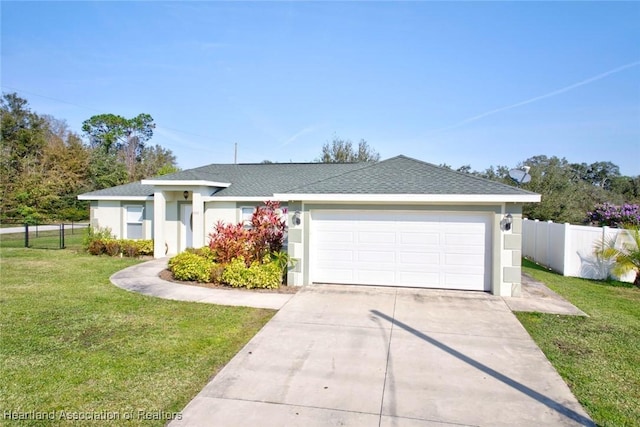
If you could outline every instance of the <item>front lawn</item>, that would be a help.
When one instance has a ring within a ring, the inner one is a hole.
[[[640,290],[627,283],[617,282],[605,282],[560,276],[525,260],[523,270],[568,300],[588,314],[589,318],[533,313],[516,313],[518,318],[569,386],[574,394],[596,423],[603,426],[636,426],[640,424]]]
[[[209,380],[212,375],[229,361],[241,348],[275,313],[271,310],[254,309],[162,300],[125,291],[112,285],[108,279],[114,272],[140,261],[125,258],[95,257],[72,250],[46,250],[0,247],[0,365],[0,408],[3,424],[8,422],[7,411],[17,416],[55,413],[57,423],[67,424],[59,417],[98,418],[94,423],[104,425],[106,417],[119,416],[112,425],[164,425],[171,414],[179,412]],[[42,421],[26,420],[19,425],[42,425]],[[87,419],[78,419],[71,424],[86,425]],[[9,239],[2,239],[2,246],[14,243]]]

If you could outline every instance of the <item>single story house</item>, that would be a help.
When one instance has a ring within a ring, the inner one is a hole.
[[[518,295],[520,291],[521,261],[522,203],[540,201],[540,195],[507,185],[437,166],[404,156],[398,156],[376,163],[335,164],[327,163],[214,164],[80,195],[78,199],[90,201],[90,217],[92,226],[109,227],[117,237],[154,239],[155,257],[171,256],[187,248],[205,246],[216,221],[235,223],[248,219],[256,206],[267,200],[279,200],[288,223],[287,250],[296,263],[287,276],[289,285],[309,285],[315,283],[400,286],[486,291],[503,296]]]

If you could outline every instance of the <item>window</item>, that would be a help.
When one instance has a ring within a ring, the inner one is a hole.
[[[143,222],[144,216],[143,214],[144,210],[144,206],[126,206],[126,238],[131,239],[143,239]]]
[[[256,208],[252,207],[243,207],[241,210],[241,220],[245,229],[248,229],[252,228],[251,222],[253,214]]]

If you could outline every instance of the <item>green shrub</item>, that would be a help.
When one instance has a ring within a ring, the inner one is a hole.
[[[212,262],[200,256],[190,252],[185,251],[177,255],[170,259],[168,265],[174,276],[177,280],[192,281],[197,281],[202,283],[206,283],[210,280],[211,272],[213,266]]]
[[[107,255],[112,256],[119,256],[122,251],[122,247],[120,244],[120,240],[113,239],[109,239],[104,241],[104,250]]]
[[[153,255],[153,240],[143,240],[115,239],[109,227],[102,228],[98,227],[96,228],[89,228],[87,233],[83,241],[83,245],[89,254],[96,255],[107,254],[111,256],[117,256],[121,254],[130,257],[146,256]]]
[[[102,241],[115,238],[115,234],[114,236],[110,227],[89,227],[85,236],[83,239],[83,247],[88,250],[92,242],[97,241]],[[104,245],[104,242],[101,243]]]
[[[231,260],[226,266],[221,276],[222,282],[227,284],[233,287],[247,287],[247,279],[248,269],[245,264],[244,257],[238,257]]]
[[[139,252],[139,246],[135,240],[122,240],[120,241],[121,245],[121,250],[124,256],[131,257],[131,258],[138,257],[140,253]]]
[[[138,254],[141,256],[152,256],[154,253],[154,241],[149,239],[150,240],[136,240],[134,241],[136,245],[138,250]]]
[[[220,264],[213,263],[212,268],[211,266],[210,277],[209,282],[212,283],[219,284],[223,283],[222,276],[225,269],[225,266]]]
[[[255,262],[248,267],[245,265],[245,261],[243,257],[239,257],[232,260],[225,268],[221,276],[222,282],[234,287],[245,287],[249,289],[254,288],[274,289],[279,287],[282,281],[282,270],[277,264],[273,262],[262,264]]]
[[[194,254],[199,256],[212,262],[216,262],[216,255],[214,251],[210,248],[207,246],[199,248],[187,248],[186,251]]]
[[[101,255],[105,253],[105,248],[104,241],[102,240],[93,240],[88,243],[87,244],[87,252],[91,254],[92,255]]]
[[[111,256],[118,256],[121,252],[121,241],[119,240],[113,239],[109,239],[104,241],[105,253]]]
[[[255,262],[249,267],[248,284],[247,288],[254,288],[277,289],[282,282],[282,270],[276,263],[270,262],[272,263],[260,264]]]

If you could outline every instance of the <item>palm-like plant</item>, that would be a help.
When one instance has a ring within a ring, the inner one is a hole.
[[[606,259],[612,260],[613,264],[612,272],[619,277],[632,271],[635,272],[634,286],[640,287],[640,228],[634,227],[625,229],[630,239],[620,244],[616,245],[616,239],[610,240],[596,249],[596,253]]]

